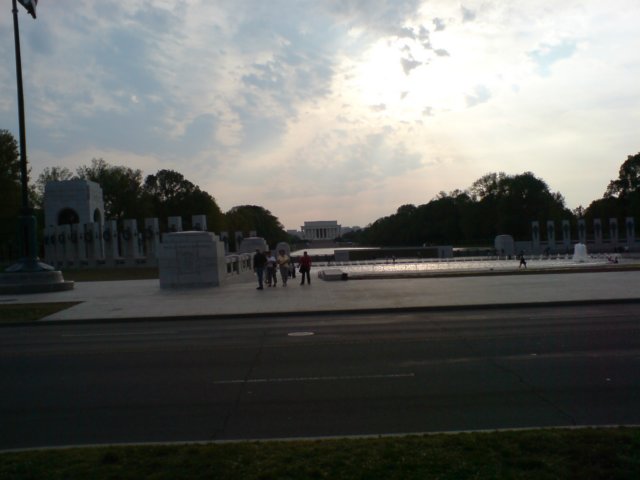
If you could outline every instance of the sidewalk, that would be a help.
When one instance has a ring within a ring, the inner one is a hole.
[[[143,280],[76,283],[74,290],[64,292],[23,295],[0,295],[0,304],[59,302],[83,302],[78,305],[45,318],[43,321],[59,321],[149,319],[187,317],[215,317],[271,315],[301,313],[356,312],[399,309],[428,309],[512,306],[530,306],[538,304],[581,303],[605,301],[640,301],[640,271],[484,276],[372,280],[323,281],[312,275],[312,285],[301,286],[298,279],[290,281],[288,287],[267,288],[259,292],[254,282],[232,284],[220,287],[184,290],[160,290],[159,280]]]

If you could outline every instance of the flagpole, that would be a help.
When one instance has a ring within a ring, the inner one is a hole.
[[[27,216],[33,214],[29,205],[28,190],[28,171],[27,166],[26,143],[25,112],[21,60],[19,28],[17,2],[16,0],[12,0],[12,10],[13,16],[15,48],[17,89],[18,103],[19,125],[20,159],[21,176],[22,194],[22,209],[21,214]]]
[[[72,289],[75,283],[71,281],[65,281],[61,272],[42,262],[38,259],[37,236],[37,222],[30,205],[28,193],[28,176],[26,146],[24,98],[23,89],[19,33],[17,0],[12,0],[12,9],[14,25],[19,122],[20,158],[22,197],[22,206],[19,218],[19,237],[21,245],[21,258],[2,273],[0,273],[0,294],[19,294],[63,291]],[[35,20],[37,0],[19,0]]]
[[[37,222],[29,200],[28,176],[25,117],[24,94],[22,73],[18,15],[17,0],[12,0],[16,64],[16,71],[19,123],[19,139],[21,182],[21,207],[18,224],[19,230],[20,257],[17,262],[5,270],[10,276],[0,275],[0,292],[14,288],[15,284],[19,285],[17,292],[36,291],[40,288],[50,291],[55,291],[56,286],[51,287],[50,282],[60,283],[61,274],[51,281],[49,273],[53,273],[54,268],[40,261],[38,256],[37,233]],[[35,6],[38,1],[34,0],[26,4],[21,1],[29,13],[35,18]],[[17,277],[11,277],[14,273],[31,274],[31,276],[21,275]],[[47,276],[43,279],[41,275],[36,274],[47,272]],[[29,284],[27,288],[22,288],[21,282]]]

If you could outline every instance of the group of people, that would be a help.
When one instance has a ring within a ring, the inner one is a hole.
[[[253,259],[253,268],[257,276],[258,282],[257,290],[263,290],[265,282],[268,287],[276,287],[278,282],[277,275],[279,270],[283,288],[287,286],[287,282],[290,277],[295,279],[295,265],[284,249],[279,250],[277,256],[270,251],[263,252],[257,249]],[[301,275],[301,285],[305,285],[305,279],[310,286],[310,278],[311,258],[306,251],[298,260],[298,268]]]

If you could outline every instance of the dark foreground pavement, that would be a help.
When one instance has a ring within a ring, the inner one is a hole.
[[[197,321],[187,319],[125,323],[50,325],[43,328],[5,327],[0,338],[0,449],[86,444],[392,434],[397,433],[579,425],[640,424],[640,321],[637,304],[426,312],[396,312],[372,314],[238,318]]]

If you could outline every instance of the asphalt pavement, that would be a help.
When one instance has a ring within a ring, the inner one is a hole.
[[[81,302],[75,306],[46,317],[41,321],[83,321],[223,317],[332,313],[367,312],[404,309],[411,310],[478,308],[599,303],[604,302],[640,302],[640,271],[623,271],[552,273],[531,274],[523,271],[517,274],[481,276],[459,276],[440,278],[406,278],[363,280],[327,281],[318,278],[316,269],[312,273],[312,285],[299,285],[299,277],[291,280],[286,288],[280,283],[274,288],[265,286],[264,290],[256,290],[256,282],[250,280],[216,287],[187,289],[161,289],[158,280],[141,280],[76,283],[74,290],[62,292],[19,295],[0,295],[0,304],[14,304],[56,302]]]

